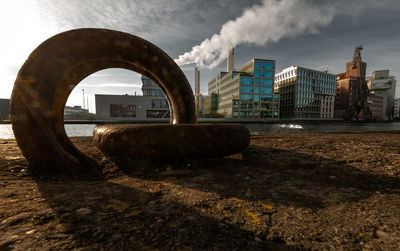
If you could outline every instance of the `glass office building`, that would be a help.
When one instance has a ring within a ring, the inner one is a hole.
[[[209,95],[218,96],[218,107],[217,112],[227,118],[254,118],[279,119],[279,95],[274,92],[274,83],[275,61],[262,59],[253,59],[238,69],[228,73],[224,72],[219,73],[215,78],[208,83],[208,91]]]
[[[334,104],[336,93],[336,76],[325,71],[318,71],[296,66],[292,66],[275,75],[275,89],[280,95],[280,118],[297,119],[332,119],[334,116]]]

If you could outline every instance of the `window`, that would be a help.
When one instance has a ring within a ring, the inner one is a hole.
[[[273,92],[273,88],[271,87],[266,86],[262,86],[261,88],[261,92],[264,94],[272,94]]]
[[[273,78],[273,71],[262,71],[262,77],[265,78]]]
[[[254,100],[255,101],[259,101],[259,95],[254,95],[253,101]]]
[[[262,108],[271,109],[272,109],[272,104],[270,103],[262,103],[261,106]]]
[[[168,110],[147,110],[146,113],[146,117],[149,118],[169,118],[170,116],[170,111]]]
[[[271,79],[261,79],[261,83],[263,86],[268,85],[273,85],[273,80]]]
[[[255,70],[254,73],[255,78],[256,77],[260,77],[261,75],[261,71],[259,70]]]
[[[110,104],[110,116],[113,117],[136,117],[136,105],[134,104]]]
[[[152,108],[164,108],[168,109],[169,107],[168,102],[167,104],[167,100],[163,99],[153,99],[152,102]]]
[[[254,61],[254,68],[256,69],[260,69],[261,67],[261,62],[259,61]]]
[[[259,86],[260,84],[260,78],[255,78],[254,80],[254,84],[255,86]]]
[[[272,95],[261,95],[261,100],[264,101],[272,101]]]
[[[240,80],[241,84],[244,85],[252,85],[253,83],[253,78],[247,77],[242,77]]]
[[[270,62],[262,62],[262,69],[265,70],[273,70],[274,68],[274,64]]]
[[[252,97],[254,96],[247,94],[241,94],[240,97],[241,100],[252,100]]]
[[[254,92],[255,94],[258,93],[256,94],[260,93],[260,89],[257,85],[257,87],[254,87]],[[263,86],[262,88],[264,88]]]
[[[240,86],[240,92],[243,93],[252,93],[253,91],[253,87],[251,86]]]

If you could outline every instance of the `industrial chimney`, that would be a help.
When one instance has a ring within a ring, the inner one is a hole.
[[[200,73],[198,69],[199,68],[195,68],[195,102],[197,111],[200,111]]]
[[[233,47],[230,51],[229,49],[229,52],[227,60],[227,71],[228,73],[233,71],[234,65],[234,49]]]

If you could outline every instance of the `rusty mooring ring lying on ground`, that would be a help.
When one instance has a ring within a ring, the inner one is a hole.
[[[94,143],[101,151],[109,155],[134,159],[148,158],[167,159],[196,158],[209,158],[230,155],[238,152],[249,146],[249,132],[245,127],[237,125],[221,124],[219,125],[211,124],[149,124],[147,125],[106,125],[97,127],[94,132]]]
[[[196,124],[196,114],[193,93],[185,76],[181,70],[169,56],[156,46],[145,40],[127,33],[103,29],[77,29],[58,34],[45,41],[34,50],[19,71],[14,86],[11,98],[11,107],[10,112],[13,129],[18,145],[30,164],[32,172],[42,175],[60,175],[64,174],[75,176],[98,173],[97,163],[83,154],[72,144],[64,130],[63,117],[64,106],[71,91],[81,80],[95,72],[109,68],[123,68],[135,71],[148,77],[158,84],[166,94],[172,109],[173,124]]]

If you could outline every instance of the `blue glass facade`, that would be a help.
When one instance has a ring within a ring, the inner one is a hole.
[[[251,76],[246,76],[240,75],[240,91],[239,100],[234,100],[232,108],[232,117],[243,118],[266,118],[275,119],[279,118],[279,95],[274,93],[274,79],[275,63],[272,61],[260,60],[254,59],[253,67],[250,71],[246,71],[247,75],[253,75]]]

